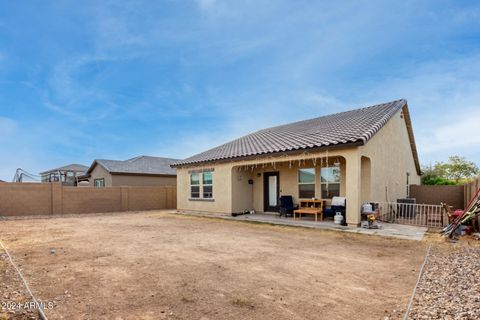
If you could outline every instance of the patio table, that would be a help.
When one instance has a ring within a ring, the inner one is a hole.
[[[320,215],[320,219],[322,222],[323,218],[323,210],[320,208],[300,208],[293,211],[293,219],[296,220],[296,214],[298,214],[300,220],[302,214],[311,214],[315,215],[315,222],[317,222],[317,216]]]

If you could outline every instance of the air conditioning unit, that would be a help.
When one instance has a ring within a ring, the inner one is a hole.
[[[414,198],[403,198],[401,199],[397,199],[397,203],[398,209],[397,207],[398,216],[401,217],[411,218],[415,218],[416,214],[416,206],[411,204],[416,204],[416,199]],[[408,205],[401,205],[403,204],[410,204]]]
[[[406,203],[415,204],[416,202],[416,198],[400,198],[402,199],[397,199],[397,203]]]

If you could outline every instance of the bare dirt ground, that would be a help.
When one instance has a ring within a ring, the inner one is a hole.
[[[23,284],[19,275],[10,263],[8,257],[0,246],[0,320],[13,319],[17,320],[38,319],[38,314],[36,309],[30,303],[32,300]]]
[[[183,216],[164,212],[136,213],[6,221],[0,221],[0,237],[25,275],[37,299],[55,303],[54,309],[45,311],[50,319],[367,319],[402,318],[415,283],[425,252],[425,243],[354,234]]]

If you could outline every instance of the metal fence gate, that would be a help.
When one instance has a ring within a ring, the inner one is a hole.
[[[448,216],[444,208],[440,205],[433,205],[390,202],[392,203],[382,202],[373,202],[375,203],[379,213],[379,219],[385,222],[402,224],[420,226],[435,228],[444,228],[448,223]]]

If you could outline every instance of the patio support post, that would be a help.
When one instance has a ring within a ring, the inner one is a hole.
[[[345,156],[346,162],[346,197],[347,201],[346,206],[346,221],[349,226],[359,226],[361,218],[360,212],[361,192],[361,164],[360,157],[356,154],[350,154]]]

